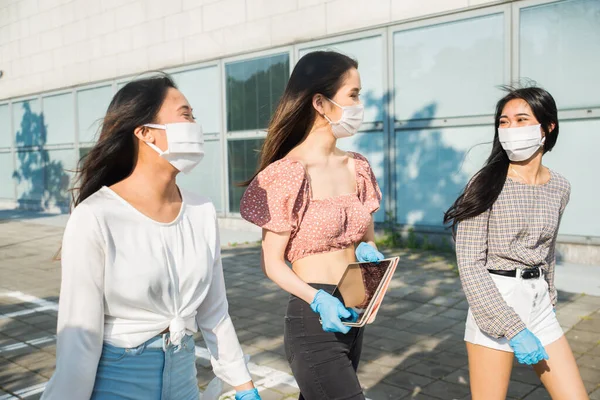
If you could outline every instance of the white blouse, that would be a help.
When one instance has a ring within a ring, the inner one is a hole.
[[[192,334],[200,329],[211,355],[212,366],[216,375],[233,387],[251,380],[238,339],[229,315],[220,253],[219,234],[215,209],[209,199],[181,190],[182,204],[178,217],[170,223],[160,223],[144,215],[109,188],[104,187],[74,208],[64,233],[62,251],[62,280],[59,303],[56,371],[45,389],[43,399],[85,399],[91,396],[103,342],[119,347],[136,347],[168,328],[173,344],[178,344],[184,334]]]

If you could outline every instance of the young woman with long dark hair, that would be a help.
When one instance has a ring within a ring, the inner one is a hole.
[[[216,376],[237,388],[236,399],[252,400],[261,399],[253,385],[228,311],[220,253],[218,226],[214,206],[208,199],[180,189],[175,183],[178,172],[188,172],[200,162],[204,154],[204,142],[200,125],[195,123],[190,104],[167,75],[131,81],[118,91],[111,102],[103,122],[99,140],[84,159],[79,173],[80,186],[74,199],[75,206],[65,230],[61,252],[62,280],[59,304],[56,370],[43,395],[43,399],[66,399],[197,400],[199,395],[195,363],[195,346],[192,334],[200,329],[205,339]]]
[[[588,398],[574,357],[553,310],[558,298],[554,284],[555,246],[559,223],[570,196],[570,184],[564,177],[542,165],[542,156],[553,149],[557,141],[559,126],[555,101],[548,92],[540,88],[511,89],[497,104],[495,118],[495,134],[491,153],[485,165],[472,179],[464,191],[445,214],[444,222],[450,224],[455,234],[457,258],[462,285],[470,307],[466,324],[465,338],[468,354],[472,399],[477,400],[506,399],[514,356],[521,363],[532,365],[553,399],[576,400]]]
[[[381,193],[368,161],[361,154],[342,151],[336,147],[337,139],[356,134],[362,121],[364,108],[359,99],[361,84],[356,61],[340,53],[319,51],[307,54],[296,65],[268,128],[267,136],[262,149],[258,171],[251,180],[241,202],[241,215],[249,221],[263,228],[262,253],[262,269],[268,277],[291,294],[285,320],[284,342],[288,361],[301,391],[300,399],[365,399],[356,374],[362,346],[363,329],[346,327],[341,319],[357,317],[353,310],[345,308],[340,299],[330,295],[350,262],[361,261],[377,261],[384,257],[375,249],[373,213],[379,208]],[[285,261],[292,263],[291,270]]]

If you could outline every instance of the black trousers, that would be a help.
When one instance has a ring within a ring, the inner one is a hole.
[[[356,374],[362,348],[363,328],[352,328],[348,334],[324,332],[320,323],[319,315],[311,310],[310,305],[301,299],[291,295],[285,319],[284,342],[287,359],[301,392],[299,400],[365,400],[364,395]],[[336,286],[320,284],[309,284],[313,287],[331,293]]]

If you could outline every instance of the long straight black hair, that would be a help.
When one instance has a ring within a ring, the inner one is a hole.
[[[527,103],[544,131],[546,136],[543,149],[544,154],[552,150],[556,143],[559,131],[559,127],[556,104],[552,96],[544,89],[537,87],[517,88],[503,87],[508,93],[497,103],[495,117],[495,132],[492,150],[483,168],[475,174],[462,193],[444,215],[444,224],[449,225],[454,233],[458,224],[462,221],[479,215],[491,208],[503,189],[507,177],[510,161],[499,140],[498,130],[502,113],[505,106],[510,100],[521,99]]]
[[[307,54],[301,58],[295,66],[282,96],[268,126],[266,139],[261,150],[258,169],[250,179],[240,184],[240,186],[248,186],[256,175],[273,162],[282,158],[305,138],[314,123],[316,116],[316,111],[312,104],[312,99],[315,94],[321,94],[332,99],[343,83],[346,73],[353,68],[358,68],[358,62],[347,56],[333,51],[316,51]]]
[[[154,121],[163,103],[169,88],[176,88],[175,82],[165,73],[160,74],[149,78],[135,80],[128,83],[117,92],[111,102],[102,123],[98,141],[89,152],[80,161],[77,173],[78,177],[76,182],[79,186],[73,189],[73,205],[76,206],[104,186],[110,186],[124,179],[132,173],[137,159],[137,147],[134,132],[135,128]]]

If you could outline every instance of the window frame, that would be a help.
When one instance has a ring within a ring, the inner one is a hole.
[[[281,46],[270,49],[222,58],[220,61],[221,105],[221,113],[222,141],[221,146],[223,163],[223,186],[224,216],[227,217],[241,218],[241,213],[232,211],[229,206],[230,202],[230,190],[228,144],[229,140],[259,139],[266,139],[267,131],[262,129],[237,131],[229,132],[227,125],[227,86],[226,65],[231,63],[247,61],[279,55],[287,54],[289,62],[289,71],[288,80],[296,61],[293,55],[293,46]]]

